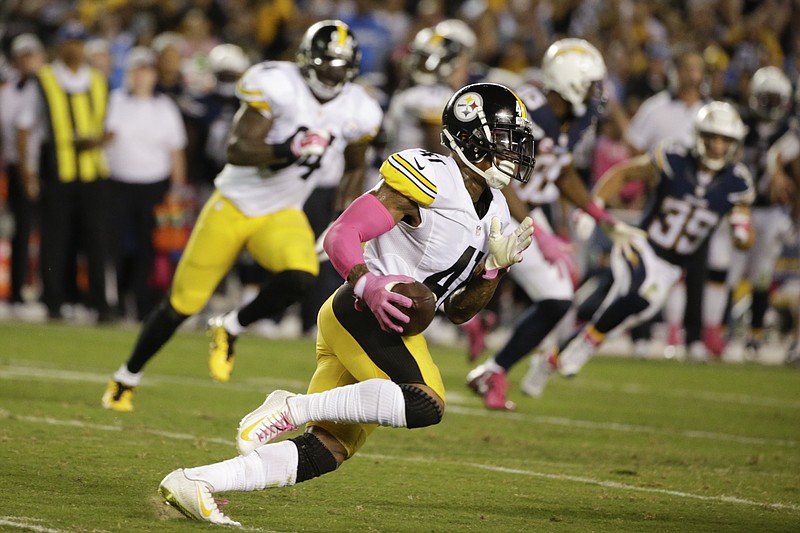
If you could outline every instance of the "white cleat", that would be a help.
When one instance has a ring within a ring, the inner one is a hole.
[[[552,365],[547,354],[540,354],[532,357],[530,363],[528,371],[521,382],[520,387],[524,394],[534,397],[541,397],[548,381],[555,371],[555,369]]]
[[[169,473],[161,482],[158,489],[165,502],[175,508],[190,519],[223,525],[242,526],[239,522],[234,521],[221,512],[214,498],[209,485],[205,482],[188,478],[182,468]]]
[[[237,445],[240,455],[245,456],[257,448],[276,439],[285,433],[296,430],[296,426],[289,417],[288,399],[298,395],[282,390],[278,390],[271,393],[259,407],[244,417],[240,422],[237,435]]]
[[[588,361],[596,349],[579,335],[568,344],[558,356],[558,370],[562,376],[570,378],[574,377]]]

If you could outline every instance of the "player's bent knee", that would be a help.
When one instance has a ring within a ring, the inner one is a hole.
[[[416,428],[425,427],[437,424],[441,421],[443,414],[443,409],[439,402],[417,386],[409,384],[399,384],[405,401],[406,415],[406,424],[407,428]]]
[[[556,299],[547,299],[538,303],[542,311],[544,316],[552,317],[557,323],[570,309],[572,305],[572,300]]]
[[[290,439],[295,445],[298,451],[298,466],[296,478],[296,484],[322,475],[335,470],[339,465],[334,455],[322,442],[317,436],[311,433],[305,433],[298,437]]]

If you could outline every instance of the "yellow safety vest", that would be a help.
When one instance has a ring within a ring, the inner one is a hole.
[[[67,93],[59,83],[51,66],[47,65],[40,69],[38,76],[47,102],[58,167],[58,179],[66,183],[76,181],[89,182],[109,176],[108,166],[102,148],[77,151],[73,142],[79,138],[97,138],[102,136],[107,104],[108,88],[103,75],[95,69],[91,68],[91,82],[88,91],[79,93]]]

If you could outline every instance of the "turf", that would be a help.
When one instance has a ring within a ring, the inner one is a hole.
[[[336,473],[289,488],[222,495],[231,501],[225,512],[249,529],[259,531],[367,531],[406,532],[492,531],[621,532],[634,531],[743,532],[800,531],[800,370],[752,365],[698,364],[602,357],[590,363],[575,380],[554,380],[542,399],[525,398],[514,389],[511,398],[519,404],[517,413],[488,413],[463,384],[469,367],[463,349],[433,349],[448,389],[448,410],[440,426],[417,430],[379,428],[359,454]],[[315,364],[311,341],[272,341],[244,336],[237,345],[239,362],[230,384],[213,384],[206,374],[206,338],[199,332],[180,332],[151,364],[135,399],[136,412],[122,415],[100,409],[99,401],[108,377],[122,362],[137,333],[131,329],[33,325],[5,322],[0,327],[0,531],[88,532],[197,531],[216,527],[191,521],[161,503],[156,491],[159,480],[172,469],[232,458],[237,421],[276,387],[302,392]],[[510,376],[516,383],[525,370],[521,364]]]

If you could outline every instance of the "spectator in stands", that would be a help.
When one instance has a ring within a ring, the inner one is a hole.
[[[177,105],[166,95],[155,93],[157,77],[155,53],[149,48],[137,47],[131,50],[126,59],[125,88],[111,92],[106,128],[112,138],[106,148],[111,174],[109,203],[112,238],[112,255],[116,269],[119,310],[124,312],[127,296],[133,296],[136,306],[135,318],[142,320],[151,311],[158,298],[148,283],[155,255],[152,239],[155,222],[154,209],[165,197],[170,188],[175,195],[186,185],[186,164],[184,150],[186,143],[186,133]]]

